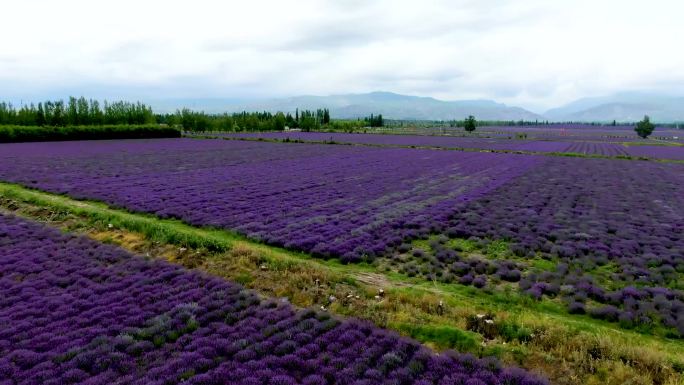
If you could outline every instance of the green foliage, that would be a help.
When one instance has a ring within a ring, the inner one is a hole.
[[[254,277],[249,273],[247,271],[236,276],[235,279],[236,282],[242,285],[246,285],[254,281]]]
[[[642,138],[646,138],[650,135],[651,135],[655,128],[655,127],[650,121],[649,115],[645,115],[643,120],[637,123],[635,129],[636,133]]]
[[[117,139],[156,138],[181,137],[181,133],[179,129],[171,127],[151,124],[149,125],[112,125],[90,126],[66,126],[62,127],[32,126],[0,126],[0,143],[5,142],[26,142],[49,141],[80,140]]]
[[[476,120],[474,116],[470,115],[469,117],[465,119],[464,124],[464,130],[468,132],[472,132],[475,131],[476,127]]]
[[[71,96],[66,104],[63,100],[47,101],[43,103],[24,105],[18,109],[9,103],[0,102],[0,125],[35,126],[66,126],[95,125],[141,125],[155,123],[156,119],[150,107],[139,102],[134,103],[123,101],[109,102],[105,101],[102,108],[99,101],[91,99],[87,100],[83,97],[77,98]]]
[[[382,114],[375,115],[371,114],[370,117],[367,117],[363,120],[371,127],[383,127],[384,125],[384,121],[382,115]]]
[[[508,322],[501,322],[498,326],[499,334],[506,342],[517,341],[515,340],[525,343],[529,342],[532,338],[533,334],[532,330],[522,325],[516,323]]]
[[[194,369],[190,369],[185,371],[180,375],[179,380],[182,382],[188,380],[194,376],[195,376],[195,371]]]
[[[328,130],[352,132],[369,125],[373,127],[380,127],[385,124],[382,115],[372,115],[364,120],[350,121],[333,121],[327,108],[312,110],[296,110],[294,115],[282,112],[248,112],[213,114],[182,108],[173,113],[154,114],[150,106],[137,102],[118,101],[101,103],[92,99],[69,97],[68,101],[58,100],[26,105],[16,108],[10,103],[0,102],[0,126],[53,127],[67,127],[70,132],[77,126],[150,125],[156,123],[194,132],[282,131],[287,128],[314,131]],[[6,139],[9,134],[3,135]],[[60,137],[65,135],[55,134]],[[115,136],[108,139],[120,137]]]
[[[173,114],[161,114],[156,117],[158,122],[174,126],[181,126],[185,131],[200,132],[209,131],[213,132],[254,131],[282,131],[286,128],[299,128],[305,131],[321,130],[322,125],[330,123],[330,112],[326,109],[320,109],[313,111],[297,109],[294,117],[289,113],[278,112],[274,114],[269,112],[244,112],[229,114],[209,114],[202,111],[195,111],[185,108]]]
[[[480,343],[480,336],[475,333],[463,330],[447,325],[422,325],[403,323],[394,325],[392,327],[420,341],[434,343],[438,348],[455,349],[461,352],[475,352],[479,349]]]
[[[510,246],[508,242],[504,240],[495,240],[487,244],[485,251],[487,255],[492,258],[506,258],[510,253]]]
[[[365,121],[355,120],[333,120],[328,123],[325,127],[327,130],[335,132],[339,132],[339,131],[351,133],[356,132],[362,130],[365,125]]]
[[[315,114],[311,111],[307,110],[300,112],[299,120],[297,125],[301,130],[306,132],[313,131],[320,129],[322,117],[322,114]]]
[[[528,262],[531,267],[537,271],[541,272],[546,271],[554,271],[557,267],[557,263],[549,260],[538,257],[532,259],[528,259]]]

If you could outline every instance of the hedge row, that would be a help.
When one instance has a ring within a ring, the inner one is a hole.
[[[91,126],[42,127],[36,126],[0,126],[0,143],[19,142],[58,141],[77,140],[127,139],[180,137],[181,133],[180,129],[172,127],[153,124],[151,125],[113,125]]]

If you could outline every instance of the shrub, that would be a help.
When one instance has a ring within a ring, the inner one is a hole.
[[[162,138],[174,138],[181,137],[181,133],[180,129],[168,126],[152,125],[106,125],[104,126],[78,126],[56,127],[12,126],[0,126],[0,142],[32,142],[55,141],[82,140],[121,139]]]
[[[590,311],[590,315],[595,318],[613,322],[617,321],[620,314],[619,309],[612,305],[605,306],[593,309]]]
[[[585,308],[585,304],[580,302],[572,302],[568,305],[568,309],[569,313],[574,314],[585,314],[586,310]]]
[[[487,280],[486,276],[480,275],[473,279],[472,284],[477,288],[482,288],[486,285],[487,281]]]

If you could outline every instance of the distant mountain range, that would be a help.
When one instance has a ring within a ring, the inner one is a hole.
[[[462,119],[470,114],[485,120],[493,119],[508,120],[528,120],[543,119],[538,115],[519,107],[511,107],[488,100],[443,101],[428,97],[423,97],[402,95],[386,92],[374,92],[365,94],[358,94],[336,95],[319,97],[315,96],[303,96],[267,101],[260,103],[252,104],[250,109],[261,110],[279,110],[292,112],[297,107],[306,109],[329,108],[332,116],[343,118],[353,118],[364,117],[372,114],[382,114],[385,118],[405,120],[439,120]]]
[[[520,107],[510,106],[490,100],[476,100],[444,101],[428,97],[409,96],[386,92],[373,92],[362,94],[351,94],[324,96],[300,96],[275,99],[246,101],[234,99],[174,99],[151,101],[150,103],[156,111],[168,112],[184,107],[211,113],[249,111],[280,111],[294,113],[296,109],[307,109],[328,108],[334,118],[358,118],[380,113],[387,119],[414,120],[441,120],[462,119],[471,114],[481,120],[574,121],[609,122],[615,120],[619,122],[631,122],[639,120],[648,114],[655,122],[667,122],[684,121],[684,97],[678,97],[641,93],[624,93],[606,97],[581,99],[558,108],[551,109],[542,114],[537,114]]]
[[[684,97],[644,93],[620,93],[608,97],[584,98],[561,107],[549,110],[543,115],[550,120],[559,121],[620,121],[633,122],[641,119],[648,114],[654,122],[684,122]]]

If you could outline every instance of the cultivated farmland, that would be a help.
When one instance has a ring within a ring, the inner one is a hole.
[[[222,384],[227,380],[235,384],[313,385],[361,381],[366,384],[415,383],[421,384],[469,382],[537,385],[546,383],[517,369],[503,369],[492,360],[478,360],[468,355],[436,356],[416,343],[356,321],[341,321],[324,312],[298,311],[286,303],[262,299],[234,284],[183,270],[177,266],[133,256],[115,247],[72,236],[12,217],[0,215],[0,240],[3,247],[0,256],[0,323],[6,326],[0,331],[0,374],[18,379],[17,384],[51,384],[99,383],[162,384],[183,381],[193,384]]]
[[[402,273],[484,288],[508,281],[538,300],[544,295],[563,296],[569,310],[632,326],[662,326],[684,336],[684,307],[681,287],[684,220],[684,164],[553,157],[514,154],[239,141],[182,139],[100,143],[80,153],[81,142],[4,145],[1,179],[82,199],[93,199],[131,210],[182,220],[193,225],[225,228],[269,244],[306,252],[320,258],[339,258],[343,263],[375,262]],[[464,257],[457,240],[466,240],[469,248],[484,248],[497,241],[511,251],[502,258]],[[417,246],[415,240],[431,239],[428,247]],[[545,268],[535,268],[536,261],[544,261]]]
[[[572,155],[596,155],[600,157],[645,158],[660,160],[684,160],[684,146],[676,140],[670,138],[662,141],[651,140],[647,141],[639,141],[632,136],[609,136],[598,134],[590,135],[586,133],[580,136],[539,136],[533,131],[525,130],[502,135],[498,132],[481,133],[482,137],[460,134],[456,131],[451,135],[403,135],[308,132],[225,133],[207,133],[199,135],[238,139],[278,141],[294,141],[320,143],[334,143],[379,146],[410,147],[465,150],[470,151],[486,151],[508,153],[520,153],[539,154],[552,153]],[[524,134],[524,139],[518,138]]]
[[[88,236],[218,275],[239,281],[261,292],[290,298],[304,310],[277,299],[265,299],[239,285],[132,254],[118,248],[58,232],[6,213],[0,216],[2,322],[0,374],[27,380],[13,384],[101,382],[150,383],[203,383],[286,384],[452,384],[545,383],[532,373],[500,365],[492,355],[561,383],[582,383],[599,377],[587,365],[624,368],[615,378],[643,376],[643,383],[677,380],[681,361],[668,352],[679,352],[684,334],[684,166],[679,159],[682,147],[673,141],[635,141],[626,136],[617,141],[577,128],[595,140],[567,139],[312,133],[213,134],[214,138],[193,138],[0,144],[0,177],[4,191],[1,210],[84,232]],[[330,312],[364,318],[437,347],[455,348],[487,359],[454,353],[436,356],[423,346],[362,321],[338,318]],[[622,342],[621,332],[666,348],[652,357],[631,346],[606,346],[597,329]],[[578,352],[571,359],[561,354],[565,342],[551,340],[554,332],[565,335]],[[552,318],[532,322],[526,312]],[[44,306],[55,310],[40,316]],[[45,328],[64,330],[56,335]],[[542,356],[554,364],[539,363]]]

